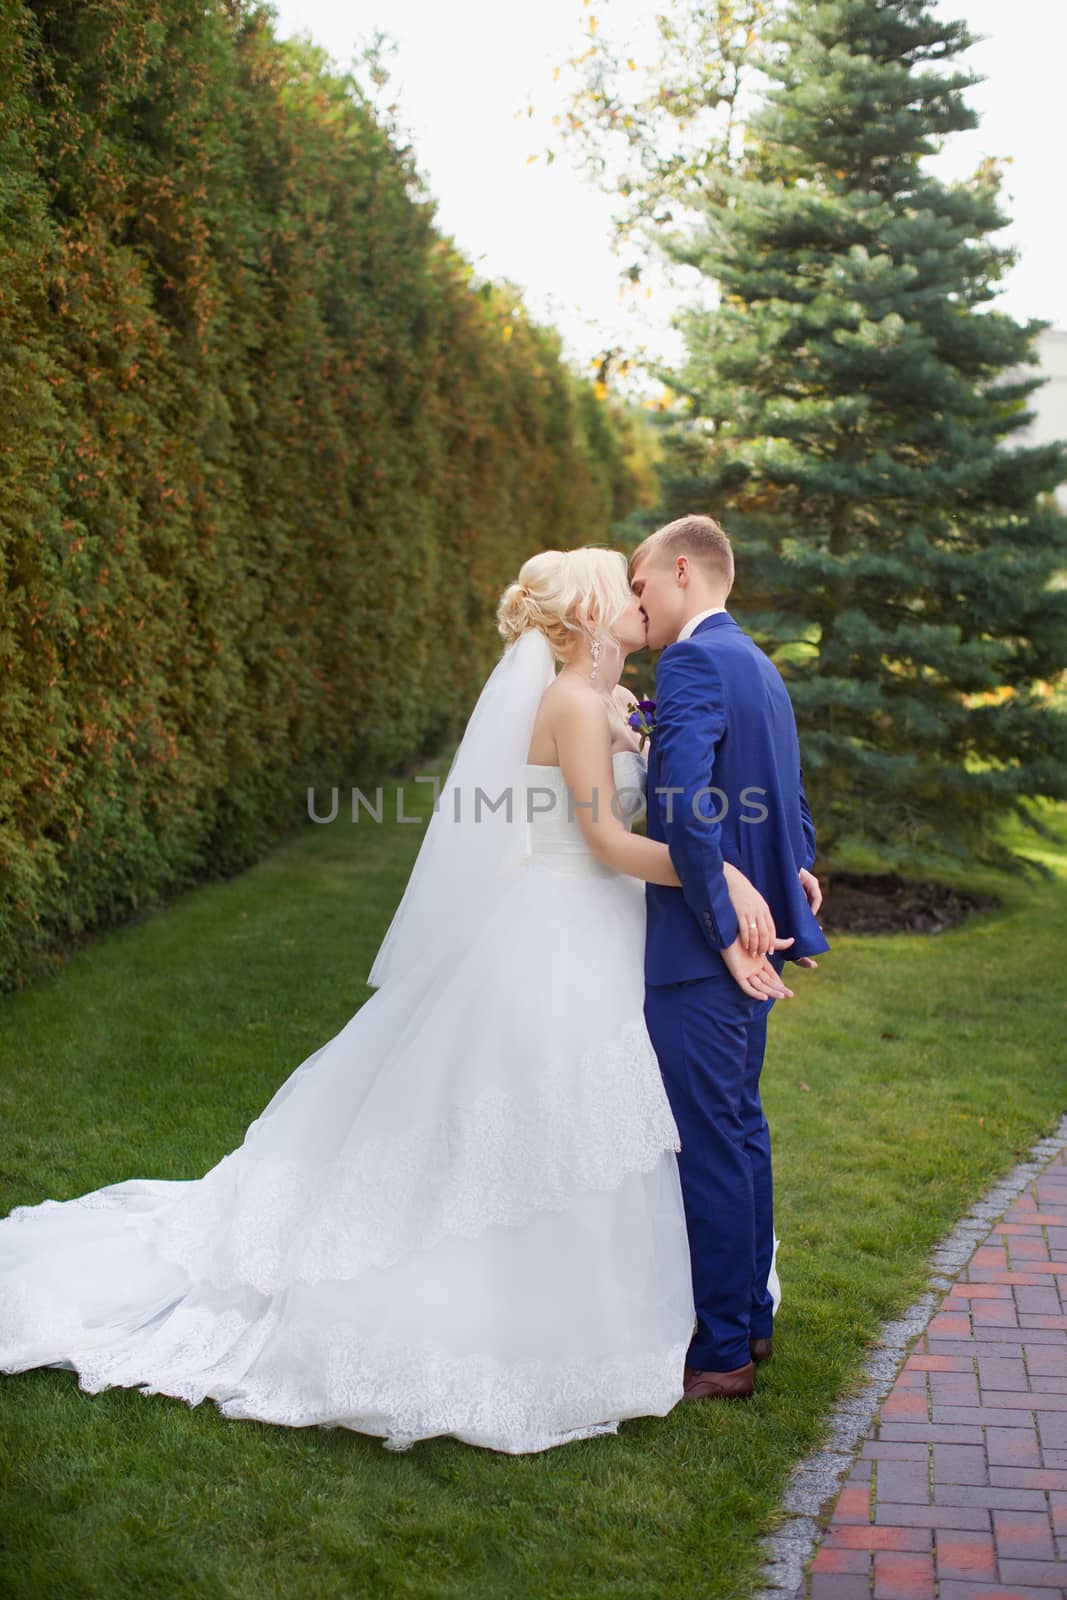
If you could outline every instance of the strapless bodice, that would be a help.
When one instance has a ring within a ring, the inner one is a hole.
[[[530,861],[571,870],[611,873],[615,870],[602,863],[590,852],[582,834],[579,813],[574,807],[560,767],[527,763],[528,811],[530,818]],[[612,758],[616,794],[615,811],[628,829],[644,808],[647,783],[646,756],[634,750],[614,751]],[[610,805],[610,797],[604,795],[599,802],[606,810]]]

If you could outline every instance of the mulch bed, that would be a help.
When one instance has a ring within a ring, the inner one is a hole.
[[[825,898],[817,918],[827,934],[834,932],[878,933],[883,932],[910,932],[937,933],[976,913],[996,910],[1002,902],[994,895],[967,891],[940,883],[906,879],[891,873],[867,874],[839,871],[820,880]]]

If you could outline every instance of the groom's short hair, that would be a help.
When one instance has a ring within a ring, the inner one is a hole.
[[[734,581],[734,559],[731,543],[726,533],[714,519],[707,515],[691,514],[672,521],[651,534],[637,546],[630,556],[631,568],[640,559],[653,559],[669,562],[684,554],[697,564],[707,575],[723,582],[728,593]]]

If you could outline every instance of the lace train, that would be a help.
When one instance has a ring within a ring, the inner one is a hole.
[[[681,1396],[681,1373],[692,1322],[687,1250],[676,1228],[677,1169],[672,1155],[661,1155],[650,1172],[630,1174],[615,1191],[590,1191],[565,1212],[541,1212],[520,1229],[494,1224],[473,1239],[451,1238],[386,1268],[372,1268],[349,1280],[298,1282],[270,1296],[244,1285],[222,1290],[165,1261],[140,1237],[137,1223],[172,1201],[171,1183],[138,1179],[78,1199],[23,1209],[19,1224],[0,1223],[0,1275],[7,1281],[11,1249],[19,1233],[36,1238],[37,1264],[4,1298],[0,1310],[0,1369],[12,1373],[34,1364],[74,1368],[87,1394],[118,1384],[197,1403],[211,1397],[225,1416],[295,1426],[344,1426],[381,1437],[394,1450],[441,1433],[508,1453],[541,1451],[570,1439],[611,1432],[628,1416],[666,1414]]]

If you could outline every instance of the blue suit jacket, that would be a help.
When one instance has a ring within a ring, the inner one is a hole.
[[[779,937],[795,937],[785,958],[817,954],[830,948],[809,906],[798,876],[799,869],[812,867],[816,851],[815,832],[804,791],[795,718],[785,683],[774,664],[726,611],[704,619],[689,638],[664,648],[657,663],[655,725],[648,756],[648,837],[667,843],[682,888],[646,884],[645,979],[651,985],[729,972],[719,952],[735,940],[739,929],[722,872],[726,860],[745,873],[768,902]]]

